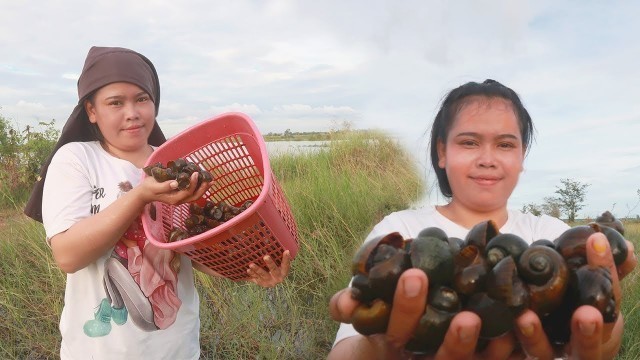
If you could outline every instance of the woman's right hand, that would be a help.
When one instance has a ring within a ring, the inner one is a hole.
[[[411,338],[412,334],[425,310],[428,287],[428,280],[426,274],[418,269],[410,269],[401,274],[395,294],[389,325],[385,334],[367,336],[357,335],[338,342],[329,355],[328,359],[371,359],[375,358],[384,359],[412,359],[412,354],[403,350],[404,346]],[[511,332],[491,341],[482,353],[475,353],[481,324],[480,318],[472,312],[464,311],[455,316],[450,325],[444,341],[433,358],[438,359],[467,359],[471,358],[502,359],[510,358],[516,347],[516,340]],[[333,319],[340,322],[349,323],[354,310],[360,304],[350,296],[352,291],[348,288],[340,291],[333,296],[330,302],[330,311]]]
[[[160,201],[168,204],[175,205],[195,201],[201,198],[204,193],[210,188],[213,182],[203,182],[198,188],[197,185],[198,173],[194,172],[191,176],[190,180],[190,184],[185,190],[178,190],[178,182],[175,180],[170,180],[163,182],[156,181],[153,177],[149,176],[144,179],[139,186],[141,193],[142,199],[145,203],[149,203],[153,201]]]

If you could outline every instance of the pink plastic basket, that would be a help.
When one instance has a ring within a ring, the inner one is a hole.
[[[190,215],[188,203],[175,206],[156,201],[146,206],[142,216],[143,228],[150,242],[156,246],[185,254],[195,261],[232,280],[248,279],[246,271],[252,262],[267,269],[262,257],[269,254],[279,266],[283,251],[289,250],[293,259],[298,249],[298,235],[297,228],[288,203],[271,170],[263,138],[249,117],[241,113],[226,113],[197,124],[172,138],[156,149],[148,160],[147,165],[183,158],[196,164],[213,174],[214,184],[203,196],[202,203],[207,199],[217,203],[222,201],[238,207],[248,200],[254,201],[251,206],[230,220],[206,232],[176,242],[168,242],[169,234],[175,226],[184,229],[184,220]]]

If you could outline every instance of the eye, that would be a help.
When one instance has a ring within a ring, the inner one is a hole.
[[[477,141],[470,139],[466,139],[462,140],[458,143],[464,147],[473,147],[477,145],[478,143]]]
[[[113,100],[107,103],[109,104],[107,105],[116,106],[122,105],[122,102],[119,100]]]
[[[504,143],[500,143],[497,145],[501,148],[506,149],[516,148],[516,145],[512,143],[508,142],[502,142]]]
[[[145,102],[150,100],[150,99],[149,95],[142,95],[144,96],[140,96],[137,101],[140,102]]]

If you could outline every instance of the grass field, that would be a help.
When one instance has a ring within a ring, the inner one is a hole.
[[[326,357],[338,326],[328,315],[328,303],[331,296],[348,283],[351,257],[373,225],[390,212],[404,208],[422,196],[423,184],[414,163],[396,143],[381,135],[372,138],[370,133],[367,137],[353,136],[346,141],[336,142],[326,151],[311,154],[285,155],[272,159],[273,170],[289,201],[300,231],[300,249],[286,282],[272,289],[262,289],[252,284],[225,280],[198,274],[196,281],[201,298],[201,341],[203,358],[230,359],[321,359]],[[44,233],[41,225],[23,217],[17,208],[2,211],[0,250],[0,359],[45,359],[58,357],[60,339],[58,329],[59,316],[62,307],[65,276],[56,266],[44,241]],[[622,310],[626,320],[623,347],[618,359],[639,359],[640,352],[640,318],[637,307],[640,302],[640,282],[637,271],[623,280],[624,294]],[[626,223],[627,238],[636,244],[640,244],[640,223]]]

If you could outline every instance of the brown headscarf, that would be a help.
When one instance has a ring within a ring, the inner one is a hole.
[[[96,91],[106,85],[116,82],[127,82],[137,85],[148,93],[154,102],[156,117],[158,113],[160,100],[160,90],[159,79],[155,67],[149,59],[142,55],[129,49],[114,47],[92,47],[88,52],[83,69],[77,84],[79,101],[64,126],[60,137],[49,157],[41,168],[39,177],[33,188],[25,209],[24,214],[42,223],[42,199],[43,187],[49,165],[53,156],[60,147],[70,142],[99,140],[94,124],[90,123],[84,107],[84,102]],[[148,141],[151,145],[158,146],[167,141],[156,120]]]

